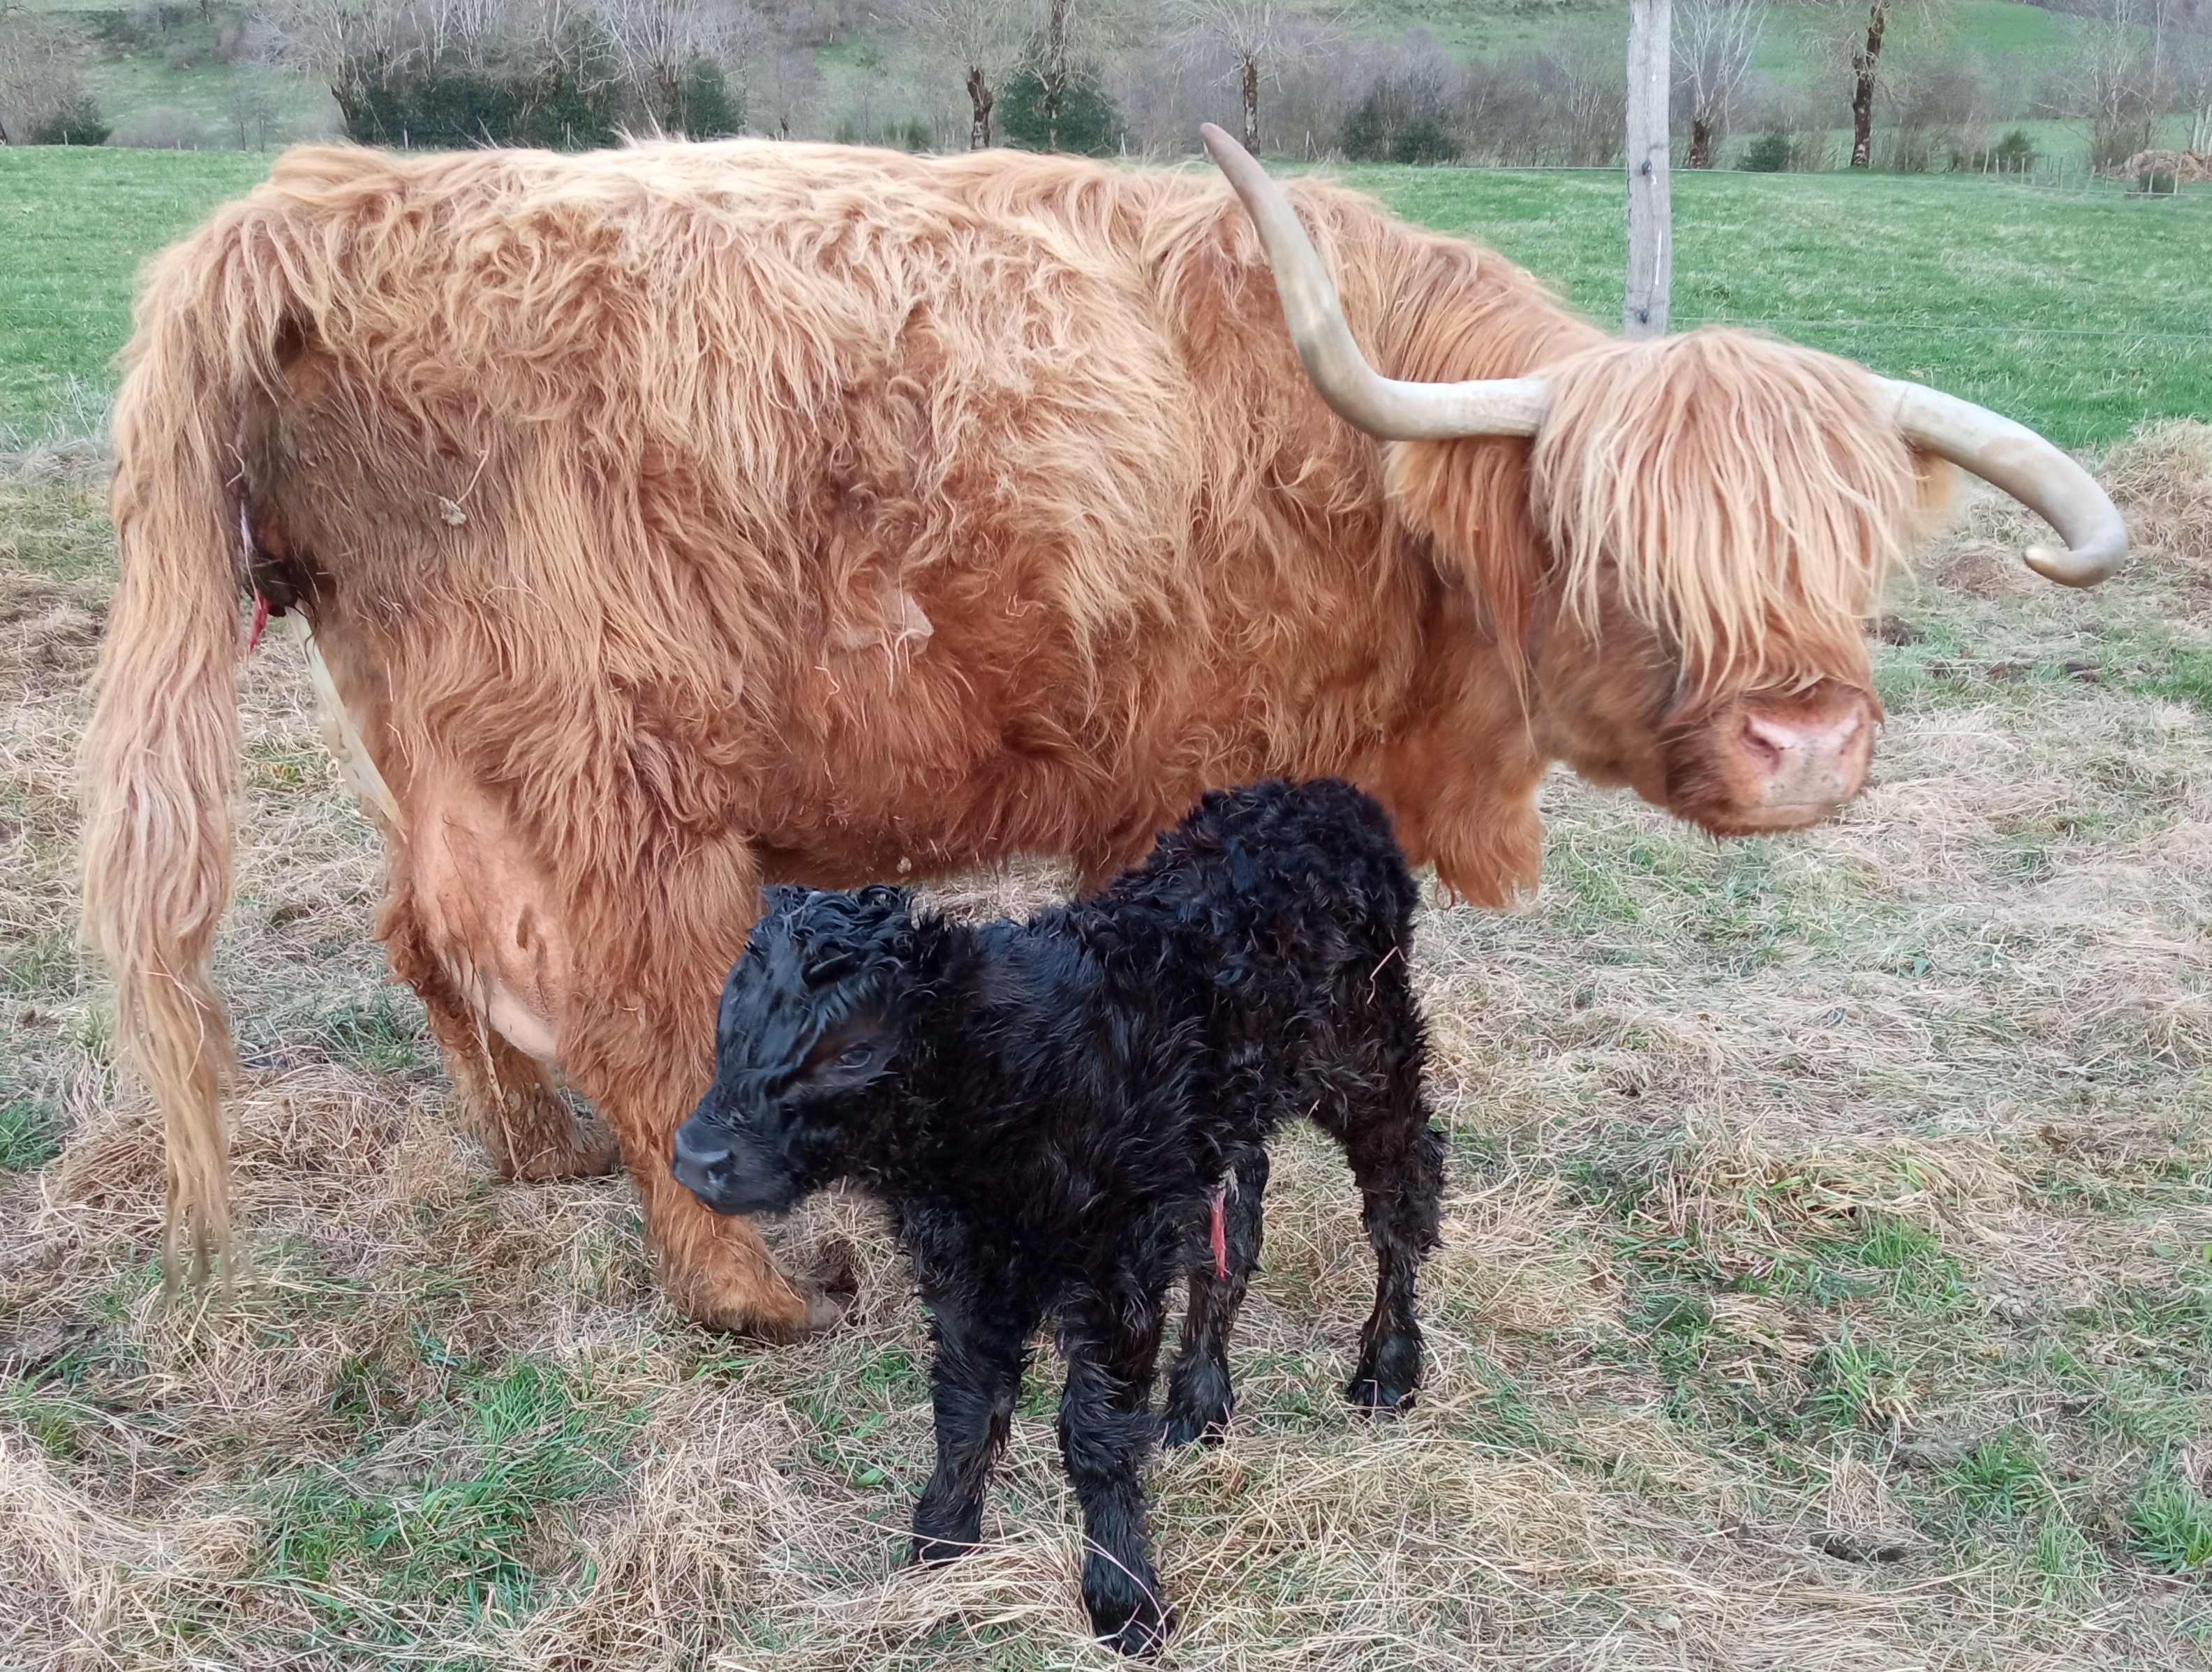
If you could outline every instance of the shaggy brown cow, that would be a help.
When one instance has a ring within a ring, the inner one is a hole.
[[[1534,881],[1540,833],[1532,792],[1555,759],[1723,833],[1804,826],[1856,792],[1876,720],[1861,616],[1932,496],[1932,449],[1978,457],[1892,386],[1835,359],[1729,330],[1625,344],[1579,323],[1504,260],[1321,185],[1296,189],[1321,257],[1256,167],[1241,179],[1273,244],[1302,346],[1341,411],[1401,442],[1386,445],[1331,413],[1299,368],[1255,224],[1218,180],[1001,152],[934,160],[848,148],[736,142],[562,155],[305,148],[153,266],[115,421],[120,578],[87,758],[86,917],[118,979],[122,1029],[164,1112],[170,1160],[171,1245],[202,1272],[229,1233],[219,1091],[233,1061],[210,957],[228,890],[241,593],[306,618],[339,756],[391,845],[384,935],[393,969],[422,995],[465,1110],[507,1173],[546,1178],[609,1166],[550,1089],[555,1068],[604,1111],[638,1185],[668,1288],[699,1319],[785,1334],[817,1317],[744,1221],[717,1219],[669,1177],[670,1139],[709,1077],[715,992],[771,879],[836,886],[1024,854],[1071,855],[1091,876],[1135,857],[1205,789],[1272,775],[1348,777],[1387,803],[1408,853],[1465,897],[1496,902]],[[1979,467],[2066,521],[2092,570],[2118,555],[2064,457],[2023,433]],[[1330,306],[1331,271],[1360,341],[1400,384],[1370,373]],[[1523,379],[1436,390],[1419,379]]]

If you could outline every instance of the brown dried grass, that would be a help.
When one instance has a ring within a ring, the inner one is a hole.
[[[2212,1136],[2212,716],[2163,687],[2160,657],[2207,647],[2187,543],[2203,509],[2142,460],[2190,457],[2191,433],[2161,428],[2115,455],[2147,560],[2092,595],[2012,584],[2013,515],[1985,500],[1893,604],[1923,636],[1882,656],[1888,720],[1871,792],[1841,821],[1798,839],[1717,845],[1638,805],[1555,780],[1545,897],[1516,917],[1434,908],[1421,921],[1421,981],[1437,1039],[1434,1091],[1455,1148],[1444,1245],[1424,1278],[1432,1378],[1407,1421],[1370,1429],[1336,1396],[1372,1271],[1341,1161],[1309,1135],[1280,1146],[1263,1273],[1236,1350],[1243,1407],[1226,1448],[1164,1459],[1152,1477],[1161,1560],[1182,1621],[1170,1663],[1194,1668],[2157,1666],[2212,1663],[2206,1582],[2156,1572],[2129,1528],[2132,1495],[2160,1469],[2210,1487]],[[161,1178],[148,1101],[111,1067],[104,996],[70,949],[70,760],[107,580],[96,479],[73,465],[0,482],[1,1098],[41,1112],[68,1139],[57,1160],[0,1178],[0,1658],[22,1667],[1041,1668],[1108,1663],[1082,1637],[1076,1523],[1052,1438],[1050,1351],[1033,1376],[976,1557],[928,1573],[895,1566],[930,1449],[921,1325],[876,1212],[848,1196],[818,1201],[775,1234],[793,1259],[849,1258],[860,1289],[848,1321],[824,1339],[774,1352],[693,1330],[654,1293],[623,1181],[501,1188],[446,1118],[435,1064],[368,944],[377,855],[323,757],[289,644],[267,645],[249,677],[240,889],[221,972],[251,1059],[235,1114],[240,1199],[256,1278],[234,1304],[163,1312],[153,1270]],[[2002,1445],[2045,1483],[1999,1514],[1956,1457]],[[963,910],[1015,910],[1060,885],[1025,870],[942,891]],[[525,1483],[507,1521],[466,1506],[506,1479]],[[453,1582],[495,1551],[522,1588]]]

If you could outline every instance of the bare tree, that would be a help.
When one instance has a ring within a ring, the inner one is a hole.
[[[969,149],[982,149],[992,145],[992,112],[1000,84],[1018,59],[1024,45],[1026,7],[1006,0],[920,0],[912,15],[915,28],[925,45],[962,72],[971,109]]]
[[[1873,115],[1876,98],[1887,91],[1901,33],[1936,35],[1948,23],[1952,0],[1812,0],[1805,9],[1814,56],[1844,71],[1850,80],[1853,136],[1849,166],[1856,168],[1871,167]]]
[[[1317,38],[1309,20],[1291,14],[1281,0],[1176,0],[1177,37],[1188,52],[1226,56],[1241,94],[1244,148],[1256,153],[1259,148],[1259,93],[1261,82],[1277,81],[1284,70],[1312,52]]]
[[[267,0],[261,12],[270,60],[277,66],[315,76],[325,82],[350,127],[359,120],[368,90],[408,70],[425,51],[425,20],[412,0]]]
[[[2100,169],[2113,167],[2150,144],[2162,103],[2144,0],[2104,0],[2093,14],[2077,25],[2077,51],[2066,78],[2072,112],[2089,124],[2091,165]]]
[[[36,48],[22,7],[11,3],[0,3],[0,144],[11,145],[24,142],[31,118],[28,113],[36,80]]]
[[[2178,103],[2191,118],[2187,149],[2195,154],[2212,153],[2212,10],[2206,10],[2197,19],[2197,27],[2178,41],[2174,62],[2174,87]]]
[[[740,66],[754,48],[761,25],[751,7],[716,0],[595,0],[594,10],[623,68],[623,75],[647,112],[663,130],[682,130],[687,81],[695,64],[703,60],[727,69]],[[484,0],[442,0],[448,3],[483,3]]]
[[[1073,36],[1079,25],[1075,0],[1046,0],[1046,21],[1039,73],[1047,129],[1047,149],[1059,149],[1059,115],[1071,70]]]
[[[1680,0],[1674,17],[1674,67],[1676,80],[1686,103],[1690,130],[1687,166],[1696,170],[1713,167],[1715,144],[1729,132],[1733,105],[1747,74],[1767,20],[1767,0]]]

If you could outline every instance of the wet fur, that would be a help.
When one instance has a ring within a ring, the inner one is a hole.
[[[933,1322],[938,1463],[915,1514],[916,1557],[946,1560],[973,1544],[1034,1332],[1054,1318],[1068,1374],[1060,1407],[1061,1451],[1086,1520],[1084,1596],[1099,1635],[1127,1652],[1157,1650],[1169,1627],[1146,1546],[1140,1472],[1159,1427],[1150,1402],[1169,1287],[1188,1276],[1191,1305],[1166,1403],[1170,1440],[1218,1437],[1231,1413],[1226,1341],[1258,1252],[1267,1137],[1284,1123],[1308,1115],[1345,1145],[1379,1263],[1376,1299],[1346,1392],[1358,1408],[1385,1415],[1409,1402],[1421,1374],[1414,1275],[1437,1237],[1443,1147],[1420,1092],[1425,1035],[1407,970],[1415,889],[1380,806],[1345,784],[1326,781],[1215,793],[1160,840],[1150,860],[1088,899],[1019,921],[964,926],[917,910],[903,891],[774,889],[721,999],[715,1081],[676,1140],[676,1176],[718,1210],[774,1211],[842,1178],[885,1201]],[[1209,1202],[1227,1180],[1224,1272],[1208,1244]]]

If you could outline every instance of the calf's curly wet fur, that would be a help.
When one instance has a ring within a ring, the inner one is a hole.
[[[1052,1317],[1066,1368],[1059,1436],[1089,1537],[1082,1594],[1099,1637],[1127,1653],[1157,1651],[1170,1622],[1148,1553],[1141,1469],[1163,1426],[1150,1404],[1168,1289],[1187,1277],[1190,1299],[1165,1407],[1169,1443],[1219,1438],[1233,1408],[1226,1341],[1259,1252],[1269,1135],[1305,1115],[1341,1141],[1361,1191],[1379,1284],[1346,1394],[1364,1412],[1388,1415],[1409,1403],[1422,1372],[1415,1273],[1436,1240],[1443,1152],[1420,1087],[1425,1039],[1407,962],[1415,887],[1382,808],[1347,784],[1325,779],[1213,793],[1160,840],[1149,859],[1093,895],[1020,921],[963,925],[917,908],[906,892],[880,886],[845,893],[775,887],[722,995],[714,1084],[675,1138],[673,1175],[718,1213],[770,1214],[840,1178],[885,1201],[933,1324],[936,1467],[915,1512],[915,1558],[948,1560],[975,1543],[988,1481],[1006,1437],[1032,1336]]]

